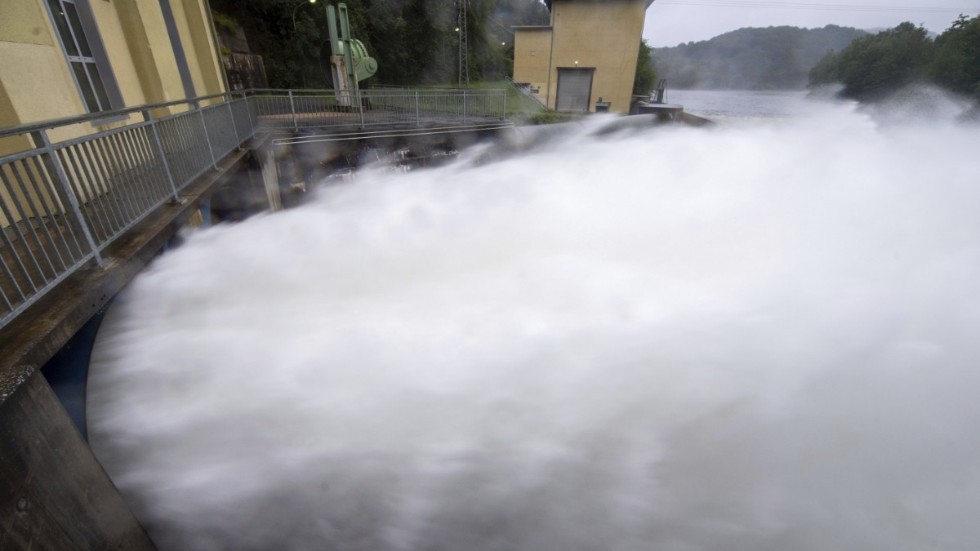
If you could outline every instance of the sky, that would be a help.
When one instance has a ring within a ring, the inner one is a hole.
[[[809,28],[818,28],[830,24],[866,29],[891,28],[904,21],[922,25],[932,32],[939,33],[947,29],[960,13],[972,16],[980,14],[980,0],[859,0],[853,3],[842,0],[656,0],[647,10],[643,35],[651,47],[668,47],[691,41],[698,42],[742,27],[765,27],[786,25]]]

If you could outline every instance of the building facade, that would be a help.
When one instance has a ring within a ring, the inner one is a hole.
[[[226,90],[206,0],[1,0],[0,5],[0,128],[40,121],[220,93]],[[10,147],[0,144],[0,154]]]
[[[514,81],[520,83],[526,83],[546,106],[559,111],[595,112],[596,107],[626,114],[629,110],[645,13],[654,0],[545,0],[551,14],[551,25],[541,27],[515,27]]]

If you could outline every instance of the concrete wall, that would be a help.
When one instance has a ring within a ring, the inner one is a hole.
[[[151,551],[156,549],[89,448],[83,440],[39,371],[35,371],[7,395],[8,386],[0,396],[0,452],[4,460],[0,463],[0,506],[4,512],[0,519],[0,549],[11,551],[85,549]]]
[[[0,128],[40,121],[87,114],[86,108],[72,75],[44,0],[0,0]],[[187,98],[159,0],[122,0],[116,1],[88,0],[125,107],[180,100]],[[222,93],[225,88],[205,0],[167,0],[172,10],[181,46],[185,54],[196,96]],[[131,116],[96,124],[86,123],[57,128],[49,131],[50,139],[55,142],[130,123]],[[0,156],[32,148],[33,144],[24,137],[0,138]],[[155,111],[153,115],[162,116],[190,108],[186,105]],[[9,190],[0,185],[0,201],[11,201]],[[0,228],[12,223],[0,211]]]
[[[69,71],[69,67],[60,48],[52,23],[42,0],[1,0],[0,5],[0,62],[0,95],[8,97],[8,102],[0,103],[0,126],[4,127],[40,120],[77,115],[85,112],[85,108]],[[10,152],[0,149],[0,155]],[[7,147],[0,141],[0,147]]]
[[[539,90],[537,96],[547,105],[553,105],[553,98],[548,98],[552,38],[553,34],[551,27],[527,27],[515,29],[514,81],[520,83],[529,83],[531,87]]]
[[[541,95],[551,109],[556,107],[557,68],[595,68],[589,108],[593,112],[598,98],[611,103],[610,111],[628,113],[635,73],[639,47],[648,0],[553,0],[551,7],[552,23],[550,32],[518,29],[515,39],[515,54],[514,77],[516,82],[546,83]],[[541,75],[539,51],[543,51],[545,35],[550,42],[550,58],[545,79]]]
[[[207,9],[202,0],[181,0],[179,8],[177,2],[173,2],[175,15],[193,78],[196,92],[200,96],[226,92],[221,61],[218,56],[218,49]]]
[[[589,111],[593,111],[596,100],[601,96],[606,101],[611,103],[611,111],[628,113],[646,7],[643,0],[611,0],[603,2],[585,2],[554,0],[552,7],[552,17],[554,32],[552,62],[553,72],[562,67],[595,68]],[[557,89],[557,78],[553,77],[548,91],[553,104]]]
[[[1,0],[0,6],[0,95],[8,100],[0,102],[0,127],[83,114],[86,110],[63,54],[44,0]],[[178,100],[186,98],[171,43],[158,0],[131,0],[110,2],[89,0],[94,16],[125,106]],[[204,0],[169,0],[197,96],[225,92],[220,65]],[[62,139],[85,132],[86,128],[76,128],[54,137]],[[0,155],[6,153],[4,144],[0,142]]]

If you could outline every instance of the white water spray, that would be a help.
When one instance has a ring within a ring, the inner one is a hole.
[[[593,122],[521,156],[479,166],[464,159],[452,166],[406,174],[362,173],[355,184],[330,188],[303,208],[202,231],[152,265],[121,300],[102,334],[90,381],[90,434],[100,459],[162,549],[503,550],[680,550],[975,549],[980,539],[980,438],[980,337],[980,130],[946,123],[880,125],[847,107],[824,106],[797,120],[735,128],[632,130],[595,139]]]

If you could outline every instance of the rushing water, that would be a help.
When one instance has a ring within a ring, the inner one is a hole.
[[[90,380],[90,434],[98,456],[163,550],[682,550],[975,549],[980,539],[980,369],[980,129],[949,120],[883,122],[849,104],[805,104],[790,117],[696,129],[657,128],[595,134],[610,119],[597,118],[528,140],[523,153],[502,159],[491,146],[470,150],[451,166],[402,174],[366,170],[352,184],[328,187],[303,207],[191,234],[184,245],[156,260],[117,303],[101,334]],[[955,112],[955,101],[934,112]]]
[[[693,90],[668,90],[667,99],[669,103],[681,104],[688,111],[723,124],[739,121],[756,121],[760,119],[785,118],[792,118],[809,111],[815,106],[807,100],[808,92],[792,90],[787,91]]]

